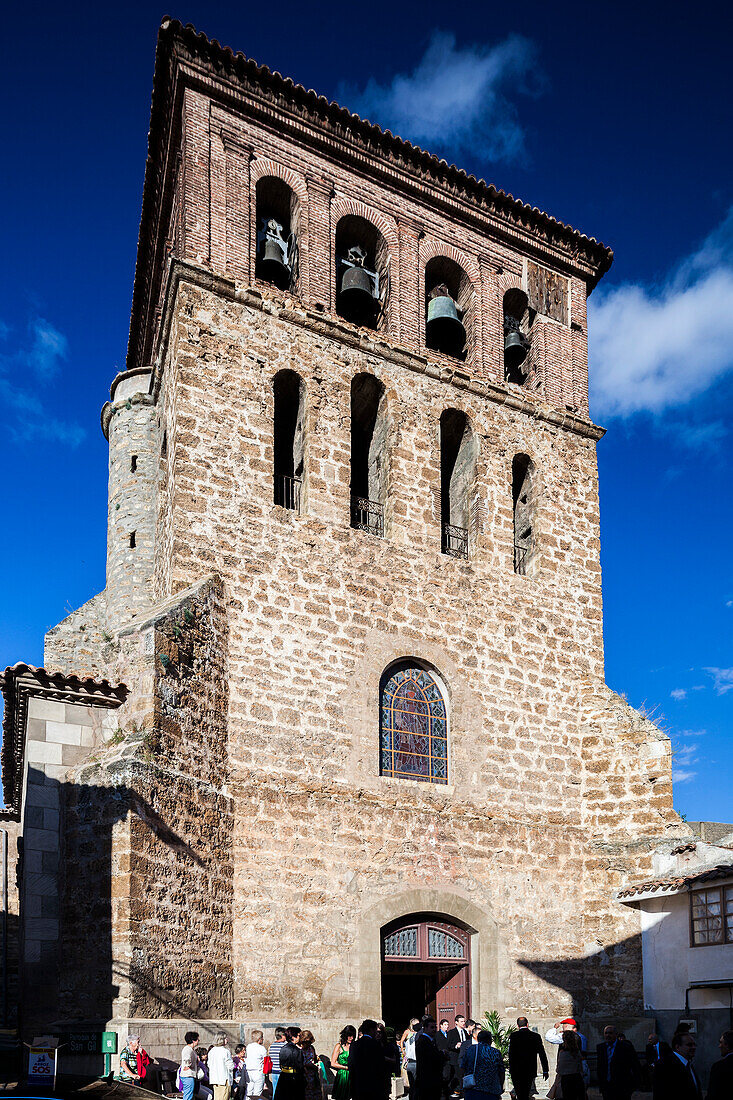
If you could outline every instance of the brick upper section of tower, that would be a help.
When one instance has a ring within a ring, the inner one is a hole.
[[[175,21],[166,19],[160,27],[156,58],[149,141],[127,363],[127,369],[152,367],[165,317],[166,290],[176,259],[238,287],[254,288],[278,298],[277,290],[258,281],[255,263],[258,245],[257,185],[263,180],[280,180],[292,196],[297,242],[297,278],[280,296],[303,323],[337,321],[337,276],[336,235],[339,222],[350,218],[371,224],[383,243],[383,287],[388,288],[378,326],[369,338],[411,358],[411,368],[449,372],[460,385],[487,386],[490,397],[528,408],[543,405],[563,414],[565,426],[583,431],[588,415],[586,296],[610,266],[614,255],[606,246],[316,94]],[[458,358],[427,347],[425,320],[429,290],[425,277],[430,263],[449,263],[464,279],[459,311],[466,331],[465,351]],[[524,321],[529,352],[523,389],[508,382],[504,359],[506,301],[517,290],[528,309]]]

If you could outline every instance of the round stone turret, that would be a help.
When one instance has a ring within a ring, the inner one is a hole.
[[[153,582],[159,452],[156,412],[149,390],[151,374],[149,370],[139,368],[118,374],[112,383],[109,400],[102,409],[102,429],[109,443],[109,468],[107,578],[106,594],[110,629],[117,630],[150,607],[153,601]]]

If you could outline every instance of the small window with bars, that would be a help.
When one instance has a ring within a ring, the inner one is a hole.
[[[694,891],[691,895],[691,929],[693,946],[733,943],[733,884]]]
[[[453,936],[446,932],[435,928],[429,928],[428,933],[428,953],[430,958],[465,959],[465,953],[463,944]]]
[[[398,958],[418,957],[418,927],[405,928],[384,936],[384,956]]]

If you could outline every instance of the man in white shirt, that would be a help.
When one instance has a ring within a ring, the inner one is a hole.
[[[231,1090],[233,1082],[234,1061],[228,1046],[227,1036],[223,1033],[219,1033],[215,1037],[213,1046],[208,1055],[209,1084],[213,1087],[214,1100],[230,1100]]]
[[[196,1054],[196,1048],[199,1043],[199,1032],[186,1032],[185,1037],[185,1045],[182,1051],[180,1072],[183,1100],[193,1100],[197,1077],[198,1067],[198,1058]]]
[[[249,1080],[247,1086],[247,1097],[258,1099],[262,1097],[265,1085],[265,1077],[263,1067],[267,1050],[263,1044],[263,1032],[259,1030],[252,1030],[251,1035],[251,1041],[246,1047],[245,1064]]]

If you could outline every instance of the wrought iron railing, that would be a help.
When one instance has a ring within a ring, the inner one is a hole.
[[[351,496],[351,526],[356,529],[366,531],[382,538],[384,531],[384,509],[382,504],[366,498]]]
[[[286,475],[276,475],[274,483],[274,503],[288,509],[300,513],[302,483],[300,478]]]
[[[449,555],[464,558],[468,558],[468,530],[464,528],[446,523],[442,524],[442,552]]]
[[[525,576],[529,552],[530,547],[515,544],[514,549],[514,570],[516,574]]]

